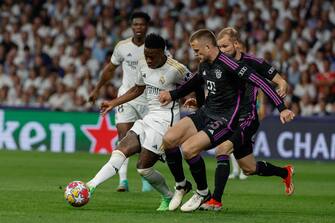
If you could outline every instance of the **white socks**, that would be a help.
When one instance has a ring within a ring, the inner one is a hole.
[[[129,158],[127,158],[122,165],[118,172],[119,176],[119,181],[121,182],[125,180],[127,180],[127,171],[129,160]]]
[[[149,167],[151,168],[141,169],[137,169],[139,174],[145,178],[151,185],[154,188],[165,197],[172,197],[173,195],[173,194],[169,189],[166,183],[165,179],[158,171],[153,169],[153,167]]]
[[[103,166],[93,179],[88,182],[87,185],[91,186],[96,187],[108,179],[115,175],[117,171],[121,168],[121,166],[126,159],[126,157],[121,151],[117,150],[113,151],[109,161]]]
[[[184,187],[186,184],[186,177],[184,180],[180,182],[176,182],[176,186],[179,186]]]
[[[240,168],[237,161],[232,153],[230,156],[230,160],[232,164],[232,169],[231,173],[237,176],[238,176]]]

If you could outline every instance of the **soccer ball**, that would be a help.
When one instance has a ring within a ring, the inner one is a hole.
[[[88,203],[90,198],[89,188],[81,181],[74,181],[70,183],[69,183],[66,188],[64,192],[64,196],[67,202],[71,205],[75,207],[80,207]]]

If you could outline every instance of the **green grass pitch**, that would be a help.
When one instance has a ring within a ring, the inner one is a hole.
[[[326,163],[294,161],[296,173],[294,178],[296,189],[295,194],[290,197],[284,195],[284,188],[281,180],[275,177],[251,177],[245,181],[229,180],[223,200],[224,209],[219,212],[207,212],[197,211],[192,213],[170,212],[159,213],[154,210],[159,206],[160,198],[157,192],[150,192],[144,193],[140,192],[141,181],[135,169],[137,156],[130,159],[129,173],[130,193],[119,193],[115,191],[118,181],[118,175],[98,187],[93,198],[87,205],[81,208],[74,208],[67,204],[63,197],[63,192],[67,183],[74,180],[88,181],[110,157],[106,155],[95,155],[83,153],[69,154],[60,154],[29,152],[17,152],[0,150],[0,223],[13,222],[91,222],[130,223],[135,222],[144,223],[207,222],[205,223],[220,222],[224,223],[233,222],[284,222],[335,222],[335,164],[331,162]],[[211,188],[213,187],[213,175],[215,167],[215,160],[209,156],[206,160],[208,181]],[[173,187],[173,180],[164,163],[158,163],[157,168],[167,177],[169,186]],[[189,175],[188,164],[184,164],[185,172]],[[273,163],[283,165],[283,161]]]

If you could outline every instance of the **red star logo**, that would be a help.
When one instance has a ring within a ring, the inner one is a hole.
[[[118,136],[116,128],[110,124],[110,120],[109,115],[105,115],[104,117],[99,116],[99,120],[97,124],[98,125],[83,125],[82,124],[81,129],[84,133],[91,141],[90,152],[93,153],[112,153],[113,149],[113,144],[115,148],[115,146]]]

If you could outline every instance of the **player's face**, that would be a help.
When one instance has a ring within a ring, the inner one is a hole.
[[[161,49],[154,49],[144,48],[144,54],[146,62],[149,68],[154,69],[162,65],[163,62],[165,58],[164,51]]]
[[[148,25],[145,19],[141,18],[134,18],[131,25],[132,30],[135,37],[141,38],[145,37],[146,34],[148,29]]]
[[[196,39],[191,42],[191,46],[196,56],[199,60],[201,62],[203,62],[207,60],[209,56],[209,48],[204,42]]]
[[[237,56],[236,55],[237,48],[239,45],[240,44],[236,41],[232,41],[230,37],[228,35],[224,35],[221,39],[217,40],[217,43],[221,52],[225,53],[233,57]]]

